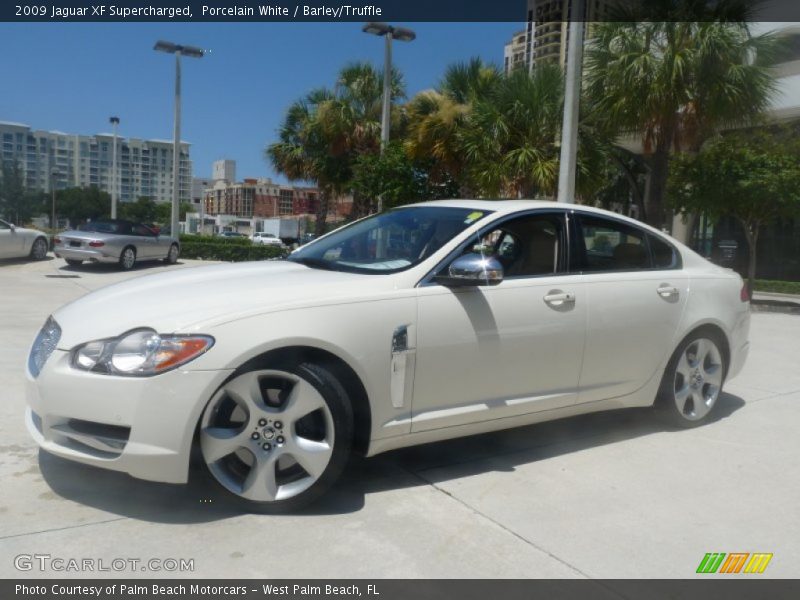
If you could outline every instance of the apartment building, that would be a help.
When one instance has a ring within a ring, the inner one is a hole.
[[[228,215],[247,218],[256,217],[263,218],[314,213],[317,208],[318,192],[316,188],[278,184],[267,178],[255,179],[250,178],[238,183],[232,183],[222,179],[216,181],[213,186],[205,191],[205,201],[204,210],[207,215]]]
[[[49,192],[53,187],[59,189],[96,186],[111,194],[113,138],[112,134],[79,135],[53,131],[35,130],[24,124],[0,121],[0,159],[5,163],[18,163],[22,169],[28,190]],[[143,196],[158,202],[172,201],[173,143],[168,140],[128,138],[117,137],[118,198],[122,201],[132,201]],[[179,193],[181,201],[189,201],[191,196],[192,163],[189,155],[189,143],[182,142],[180,152]]]

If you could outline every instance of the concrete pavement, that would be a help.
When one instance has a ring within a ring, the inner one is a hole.
[[[195,571],[180,573],[120,572],[119,576],[268,577],[692,577],[705,552],[771,552],[775,556],[762,577],[799,577],[800,544],[800,439],[796,429],[800,418],[800,316],[770,313],[753,314],[752,353],[743,373],[727,385],[714,421],[696,430],[668,431],[646,409],[605,413],[397,451],[371,459],[353,459],[343,480],[326,499],[302,514],[278,517],[236,514],[197,468],[188,487],[155,484],[72,463],[39,452],[24,429],[23,366],[30,342],[48,314],[62,304],[113,281],[170,268],[191,267],[193,260],[177,267],[145,266],[126,274],[101,266],[67,269],[59,259],[38,263],[0,262],[0,577],[83,576],[87,573],[17,572],[13,558],[21,554],[47,554],[61,558],[129,559],[193,558]]]

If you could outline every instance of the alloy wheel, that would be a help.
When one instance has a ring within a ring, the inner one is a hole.
[[[123,250],[122,257],[122,265],[125,270],[133,268],[135,261],[135,253],[132,248],[128,247]]]
[[[699,338],[690,342],[684,350],[676,366],[675,371],[673,394],[674,401],[681,416],[690,421],[696,421],[705,417],[715,404],[719,396],[722,384],[723,374],[722,357],[719,349],[713,341],[707,338]]]
[[[39,238],[34,241],[32,251],[32,255],[33,259],[38,260],[44,259],[47,253],[47,243],[43,238]]]
[[[332,457],[334,446],[334,424],[331,410],[320,392],[302,377],[285,371],[261,370],[242,374],[225,384],[214,396],[203,414],[200,430],[200,444],[203,457],[211,473],[224,488],[245,499],[258,502],[272,502],[297,496],[312,486],[324,473]]]

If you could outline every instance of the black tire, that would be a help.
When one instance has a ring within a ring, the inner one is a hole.
[[[168,255],[163,259],[166,264],[176,264],[178,260],[179,252],[179,248],[178,244],[172,244],[168,252]]]
[[[49,244],[46,238],[42,237],[38,237],[33,242],[29,256],[33,260],[43,260],[46,258],[49,248]]]
[[[693,428],[707,423],[719,402],[728,369],[728,359],[724,350],[726,346],[723,338],[717,331],[705,328],[693,332],[680,343],[671,358],[664,372],[655,403],[656,412],[664,422],[673,427],[680,428]],[[684,394],[690,395],[683,402],[683,408],[679,408]],[[689,361],[688,356],[696,356],[696,361]],[[714,348],[709,348],[708,342],[712,343]],[[687,358],[685,364],[682,360],[686,354]],[[688,377],[682,373],[688,370]]]
[[[354,432],[354,418],[352,406],[346,391],[334,375],[323,366],[307,363],[268,371],[290,373],[313,387],[323,399],[331,415],[334,432],[332,450],[329,460],[322,473],[308,488],[289,498],[266,501],[255,501],[243,497],[222,483],[206,460],[201,444],[201,454],[203,458],[204,472],[216,485],[225,490],[227,498],[242,509],[248,512],[267,514],[278,514],[294,512],[316,501],[328,491],[342,473],[351,454]],[[220,392],[205,407],[199,430],[202,438],[202,426],[206,419],[206,413],[220,415],[220,405],[211,405]],[[229,381],[233,380],[249,372],[234,374]],[[242,431],[249,430],[252,422],[243,427]],[[258,370],[248,371],[253,374]]]
[[[133,269],[136,263],[136,249],[132,246],[126,246],[120,254],[119,262],[119,266],[121,270],[126,271]],[[132,260],[130,256],[128,253],[132,253]]]
[[[83,261],[78,259],[65,259],[67,265],[74,267],[82,265]]]

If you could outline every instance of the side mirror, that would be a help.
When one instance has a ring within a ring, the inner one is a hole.
[[[502,264],[495,257],[485,257],[479,254],[466,254],[457,258],[451,264],[446,275],[437,275],[434,280],[439,284],[449,287],[478,286],[491,286],[499,284],[503,279],[504,274]]]
[[[15,224],[11,223],[12,224],[9,224],[11,233],[12,232],[15,232],[16,227]]]

